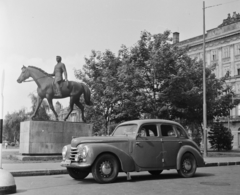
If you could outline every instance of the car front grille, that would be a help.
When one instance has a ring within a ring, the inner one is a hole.
[[[73,163],[75,161],[75,157],[78,152],[78,151],[77,147],[71,147],[70,158],[70,159]]]

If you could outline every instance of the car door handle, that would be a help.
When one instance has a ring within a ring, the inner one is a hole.
[[[182,144],[181,140],[179,143],[180,144]]]
[[[136,142],[136,145],[140,146],[140,142]]]

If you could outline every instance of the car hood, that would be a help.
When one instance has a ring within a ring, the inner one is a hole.
[[[78,145],[82,143],[103,143],[120,142],[126,142],[131,139],[133,138],[129,137],[119,137],[107,136],[103,136],[99,137],[96,136],[92,137],[80,137],[72,139],[71,144],[72,147],[76,147]]]

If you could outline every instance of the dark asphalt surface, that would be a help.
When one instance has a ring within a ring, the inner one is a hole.
[[[143,194],[152,195],[194,195],[239,195],[240,189],[240,166],[226,166],[222,167],[218,167],[198,168],[195,177],[186,179],[178,176],[176,170],[164,171],[160,176],[156,177],[151,176],[148,172],[131,173],[132,178],[131,182],[126,180],[126,174],[120,173],[115,183],[109,184],[100,184],[96,183],[91,174],[83,181],[78,181],[73,179],[67,175],[62,175],[22,177],[16,177],[15,179],[17,187],[17,194],[26,195],[67,195],[117,195],[145,195]]]

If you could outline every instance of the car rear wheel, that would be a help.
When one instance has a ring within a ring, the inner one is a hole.
[[[187,178],[191,177],[195,174],[197,166],[195,158],[192,154],[188,153],[186,153],[182,156],[180,164],[180,168],[181,169],[177,170],[179,175],[185,178]]]
[[[155,171],[148,171],[151,175],[156,176],[160,175],[161,174],[163,170],[157,170]]]
[[[92,174],[95,180],[99,183],[110,183],[114,181],[117,178],[119,170],[119,165],[118,161],[115,156],[114,156],[110,154],[104,154],[97,158],[97,159],[92,167]]]
[[[82,180],[87,177],[90,172],[89,170],[85,170],[73,168],[67,168],[67,170],[70,176],[75,179],[78,180]]]

